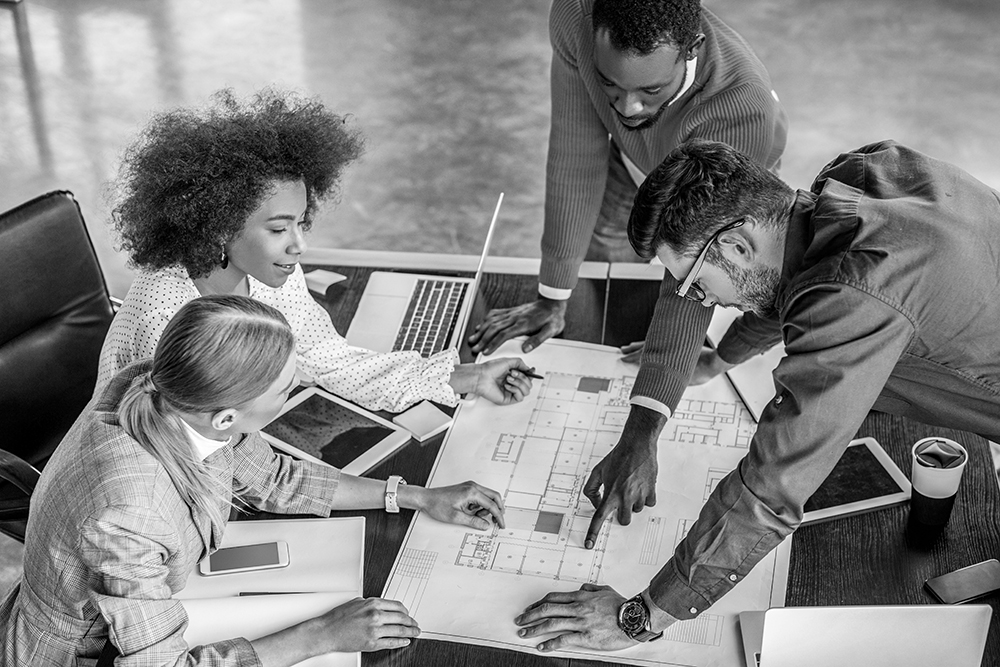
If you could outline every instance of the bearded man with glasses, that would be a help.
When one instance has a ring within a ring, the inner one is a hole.
[[[693,526],[646,590],[628,600],[610,587],[586,585],[580,591],[551,593],[516,618],[522,637],[556,633],[538,646],[542,651],[576,645],[611,650],[654,639],[675,620],[696,618],[733,587],[801,522],[805,503],[833,469],[870,410],[900,415],[928,424],[967,431],[1000,442],[1000,194],[958,168],[887,140],[840,155],[822,170],[809,191],[795,191],[727,144],[698,140],[678,146],[640,186],[629,222],[629,242],[642,257],[657,256],[667,269],[663,291],[710,306],[721,304],[752,312],[777,326],[787,351],[773,375],[776,394],[765,410],[745,458],[713,491]],[[618,444],[596,467],[584,490],[597,509],[586,540],[593,540],[607,516],[628,524],[631,514],[655,503],[656,441],[670,413],[644,407],[633,394],[630,418]],[[715,355],[736,363],[771,345],[767,328],[760,336],[726,333]],[[677,375],[678,369],[643,363],[635,387],[654,387]],[[664,334],[651,326],[648,342]]]

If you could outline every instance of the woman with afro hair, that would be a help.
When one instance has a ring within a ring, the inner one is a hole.
[[[179,109],[156,115],[124,154],[115,188],[112,218],[121,246],[138,272],[112,325],[101,353],[98,387],[103,387],[116,373],[135,360],[152,356],[166,324],[182,305],[203,294],[246,294],[279,310],[295,333],[298,374],[341,396],[373,410],[401,411],[423,399],[455,406],[458,394],[471,393],[504,405],[522,400],[532,387],[523,362],[515,358],[496,359],[482,364],[458,364],[457,350],[449,349],[424,360],[417,352],[379,353],[348,345],[333,327],[328,314],[309,294],[299,262],[318,203],[334,196],[344,168],[362,153],[363,139],[347,123],[317,100],[267,89],[244,101],[225,89],[205,109]]]

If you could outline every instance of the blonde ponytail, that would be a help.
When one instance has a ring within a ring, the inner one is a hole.
[[[200,508],[215,524],[224,522],[221,506],[233,504],[227,491],[198,458],[182,424],[178,412],[209,413],[242,406],[261,396],[278,378],[294,348],[294,338],[281,312],[250,298],[231,295],[216,295],[197,298],[181,308],[169,322],[157,346],[151,370],[137,377],[127,389],[119,404],[118,415],[121,426],[163,466],[177,491],[189,506]]]
[[[147,372],[137,377],[127,389],[119,403],[118,414],[120,425],[163,465],[180,497],[191,507],[197,507],[209,517],[213,524],[221,525],[224,521],[218,500],[231,504],[231,499],[223,496],[223,490],[198,460],[193,447],[176,413],[171,410],[163,410],[163,401],[152,380],[151,373]]]

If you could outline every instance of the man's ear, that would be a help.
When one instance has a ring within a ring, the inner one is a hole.
[[[705,35],[702,33],[698,33],[691,42],[684,54],[684,58],[689,61],[697,57],[699,51],[705,40]]]
[[[214,429],[218,431],[227,431],[235,422],[239,412],[234,408],[227,408],[214,413],[211,418],[211,424]]]
[[[747,268],[754,264],[757,258],[757,249],[748,236],[743,233],[743,228],[725,231],[719,236],[716,242],[724,257],[731,262],[741,268]]]

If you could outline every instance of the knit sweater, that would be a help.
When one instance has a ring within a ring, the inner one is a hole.
[[[578,271],[595,227],[604,193],[611,141],[645,174],[654,169],[674,147],[693,137],[726,142],[769,169],[776,169],[786,142],[787,118],[772,88],[768,73],[744,39],[707,10],[702,10],[701,30],[706,38],[698,53],[694,84],[667,108],[652,128],[628,132],[616,117],[593,66],[594,38],[591,17],[592,0],[554,0],[550,16],[550,36],[553,47],[551,79],[552,115],[547,171],[545,214],[540,281],[543,285],[562,289],[575,287]],[[688,383],[711,317],[711,310],[673,295],[676,282],[667,272],[647,338],[646,348],[631,402],[671,415]]]
[[[540,283],[556,288],[573,288],[595,225],[604,192],[610,148],[609,137],[644,174],[652,171],[674,147],[694,137],[727,142],[769,169],[775,168],[785,147],[787,118],[771,86],[769,75],[746,41],[709,11],[702,10],[701,31],[706,35],[698,57],[694,84],[667,109],[652,128],[630,132],[618,121],[593,65],[594,37],[591,19],[592,0],[554,0],[549,25],[553,54],[551,69],[552,110],[546,181],[545,215]]]

